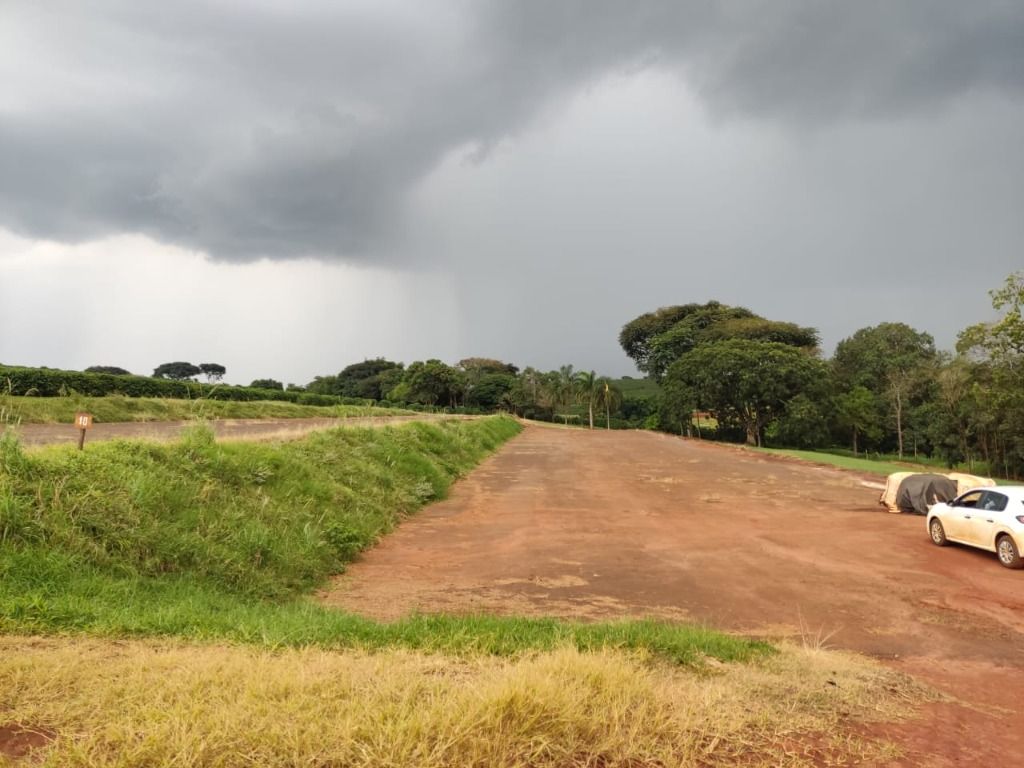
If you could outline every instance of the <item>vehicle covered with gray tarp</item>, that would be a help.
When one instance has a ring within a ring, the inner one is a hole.
[[[903,478],[899,485],[896,496],[896,505],[901,512],[908,512],[922,514],[927,514],[930,507],[939,502],[948,502],[957,496],[958,489],[957,482],[942,474],[924,474],[916,473]]]

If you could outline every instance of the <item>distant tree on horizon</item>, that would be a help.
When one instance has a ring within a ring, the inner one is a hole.
[[[222,365],[214,363],[201,363],[198,367],[200,371],[206,378],[208,383],[212,383],[221,381],[226,373],[226,368]]]
[[[85,368],[84,371],[88,373],[96,373],[114,375],[131,375],[130,371],[117,366],[96,365]]]
[[[268,378],[263,379],[255,379],[250,385],[250,387],[259,389],[284,390],[284,385],[282,382]]]
[[[176,361],[162,364],[154,369],[153,376],[155,378],[169,379],[182,381],[192,379],[202,372],[199,367],[191,363],[183,361]]]

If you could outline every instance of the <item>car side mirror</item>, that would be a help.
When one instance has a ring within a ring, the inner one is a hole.
[[[957,499],[954,499],[947,502],[947,506],[952,507],[956,507],[957,505]]]

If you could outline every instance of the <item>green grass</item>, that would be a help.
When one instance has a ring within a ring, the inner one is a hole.
[[[612,384],[622,392],[624,399],[630,399],[634,400],[647,399],[657,396],[660,392],[659,386],[653,379],[645,378],[623,378],[612,380]]]
[[[724,661],[745,661],[772,651],[767,644],[702,628],[649,621],[585,624],[553,620],[481,616],[414,616],[392,623],[377,622],[318,605],[303,597],[278,601],[259,600],[219,590],[189,578],[115,578],[73,558],[57,556],[38,548],[0,553],[0,631],[7,633],[54,634],[78,632],[107,637],[164,636],[203,642],[227,641],[273,647],[304,647],[380,649],[396,647],[453,654],[514,655],[527,651],[545,651],[569,645],[583,651],[604,648],[643,650],[682,665],[698,666],[706,655]]]
[[[73,396],[69,397],[34,397],[3,395],[0,407],[8,423],[72,423],[76,411],[85,411],[93,414],[95,421],[100,423],[233,418],[266,418],[281,419],[294,418],[374,416],[409,413],[405,410],[353,405],[318,406],[276,401],[177,400],[161,398],[136,398],[117,395],[102,397]]]
[[[851,456],[827,452],[789,449],[757,448],[747,446],[746,449],[766,453],[793,457],[807,461],[834,466],[839,468],[883,476],[898,472],[916,471],[944,474],[952,471],[941,464],[930,461],[916,462],[907,459],[900,461],[885,458],[881,459],[855,458]],[[998,484],[1007,484],[1013,481],[997,480]],[[955,471],[968,472],[964,467]]]
[[[443,497],[451,483],[521,428],[512,419],[494,418],[485,420],[418,423],[383,429],[335,429],[314,433],[302,440],[273,443],[217,443],[207,427],[192,427],[180,442],[169,444],[124,441],[98,442],[81,452],[62,445],[23,453],[9,437],[0,451],[0,543],[19,545],[41,545],[113,573],[132,576],[187,574],[215,586],[248,595],[273,598],[306,590],[317,584],[423,504]]]
[[[118,441],[94,444],[82,452],[60,446],[25,453],[9,434],[0,440],[0,631],[7,633],[84,633],[105,636],[165,636],[266,645],[380,648],[394,646],[457,653],[510,654],[571,644],[580,649],[603,647],[642,649],[682,664],[696,664],[705,656],[737,661],[770,651],[767,645],[698,628],[647,622],[580,624],[549,620],[483,617],[415,617],[392,624],[376,623],[321,606],[311,601],[309,593],[422,504],[444,497],[450,484],[522,428],[512,419],[497,417],[472,421],[417,423],[386,429],[334,429],[284,443],[216,443],[208,429],[196,426],[177,444]]]

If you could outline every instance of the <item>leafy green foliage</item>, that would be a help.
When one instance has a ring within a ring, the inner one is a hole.
[[[501,374],[515,376],[518,372],[518,368],[514,365],[498,360],[490,358],[473,357],[460,360],[457,366],[460,369],[471,379],[475,377],[490,374]]]
[[[188,399],[208,399],[238,401],[276,400],[311,405],[365,404],[366,401],[299,391],[266,390],[222,385],[206,385],[189,380],[183,381],[128,375],[117,375],[50,369],[0,366],[0,381],[11,394],[44,397],[66,396],[72,393],[97,397],[118,394],[130,397],[142,397]]]
[[[998,321],[970,326],[961,333],[958,340],[958,350],[966,354],[973,353],[980,353],[997,362],[1019,362],[1024,355],[1024,271],[1009,274],[1002,288],[991,291],[993,309],[1005,312]]]
[[[111,575],[153,578],[176,574],[224,591],[257,598],[278,598],[303,592],[339,570],[357,552],[427,501],[442,497],[451,481],[520,429],[516,421],[496,418],[472,422],[415,423],[396,428],[330,430],[280,444],[216,443],[209,428],[194,427],[180,443],[170,445],[121,441],[95,444],[85,451],[57,448],[21,454],[5,447],[0,484],[0,540],[6,548],[39,547]]]
[[[815,329],[801,327],[791,323],[767,320],[742,307],[732,307],[716,301],[711,301],[703,305],[693,304],[664,308],[641,316],[626,324],[620,334],[620,345],[641,371],[646,372],[656,379],[660,379],[675,361],[700,345],[736,338],[780,343],[812,350],[818,347],[818,335]]]
[[[467,384],[467,389],[464,401],[467,406],[479,408],[488,411],[493,411],[505,406],[509,403],[508,396],[515,386],[516,382],[516,376],[506,373],[483,373],[471,384]]]
[[[181,361],[160,364],[153,372],[153,378],[171,379],[178,381],[182,381],[190,379],[200,374],[202,369],[192,363]]]
[[[97,366],[86,367],[85,372],[90,373],[99,373],[113,375],[131,375],[129,371],[123,368],[115,366],[104,366],[101,365]]]
[[[619,335],[619,343],[625,352],[636,364],[641,371],[647,371],[647,362],[651,352],[651,341],[666,332],[683,319],[707,305],[688,304],[678,306],[664,307],[652,312],[643,314],[625,325]],[[708,304],[717,304],[716,301]]]
[[[964,355],[967,374],[966,388],[949,379],[939,381],[943,405],[941,416],[958,434],[960,450],[977,451],[993,466],[1001,469],[1005,476],[1024,476],[1024,369],[1024,272],[1018,272],[1008,276],[1002,288],[991,292],[993,308],[1003,313],[1000,319],[992,323],[979,324],[965,329],[958,340],[958,350]]]
[[[862,438],[872,442],[879,440],[883,433],[884,406],[880,397],[864,386],[857,385],[837,396],[835,400],[835,420],[839,428],[850,431],[853,451],[856,455]]]
[[[464,374],[459,370],[436,359],[431,359],[424,362],[417,361],[409,365],[404,374],[401,383],[403,387],[400,394],[410,402],[431,405],[438,404],[457,407],[465,392],[466,382]],[[395,399],[393,394],[388,397]]]
[[[250,385],[251,388],[258,389],[284,391],[284,385],[282,382],[268,378],[256,379]]]
[[[226,367],[220,364],[214,363],[202,363],[198,366],[202,375],[206,377],[207,381],[211,383],[221,381],[226,373]]]
[[[860,329],[850,337],[839,342],[833,359],[836,372],[841,383],[847,387],[862,386],[879,395],[884,395],[888,390],[891,378],[906,371],[918,370],[936,359],[936,352],[933,339],[929,334],[918,331],[903,323],[882,323],[876,326]]]
[[[838,344],[833,363],[840,389],[847,390],[856,387],[865,388],[888,401],[897,439],[898,452],[902,457],[904,450],[904,429],[909,414],[927,396],[925,391],[938,360],[933,338],[929,334],[917,331],[904,323],[882,323],[876,326],[862,329]]]
[[[734,339],[699,346],[674,363],[666,376],[666,394],[679,399],[686,409],[691,406],[712,412],[719,423],[743,426],[749,443],[761,445],[765,426],[784,415],[790,401],[798,395],[812,393],[827,375],[827,370],[821,361],[798,348],[780,343]]]
[[[334,376],[318,377],[306,387],[309,391],[324,394],[333,394],[348,397],[355,397],[379,400],[386,399],[388,392],[400,382],[403,364],[378,358],[350,365]]]
[[[771,438],[779,443],[800,448],[809,448],[828,444],[830,438],[828,426],[828,416],[820,398],[813,398],[802,392],[794,396],[786,402],[784,410],[770,427],[772,432]]]

